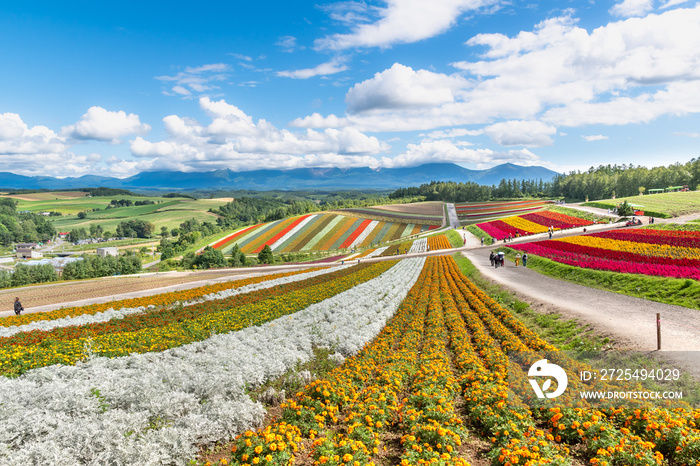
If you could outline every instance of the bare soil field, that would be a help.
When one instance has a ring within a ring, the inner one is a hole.
[[[80,191],[68,191],[64,192],[45,192],[31,193],[20,195],[11,195],[3,194],[2,197],[8,197],[19,200],[28,201],[39,201],[55,199],[69,199],[86,197],[88,193]]]
[[[204,280],[210,280],[230,276],[234,279],[242,278],[246,275],[257,271],[254,269],[237,271],[227,270],[226,271],[190,272],[134,275],[125,277],[109,277],[92,280],[40,285],[9,289],[0,291],[0,311],[8,311],[12,310],[15,297],[19,297],[24,308],[29,308],[102,297],[108,297],[121,294],[160,288]]]
[[[373,208],[394,212],[414,214],[439,216],[443,216],[443,202],[434,202],[429,202],[408,204],[402,204],[378,206],[374,206]]]

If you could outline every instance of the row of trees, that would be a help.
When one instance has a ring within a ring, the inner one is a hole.
[[[15,210],[17,204],[15,200],[10,198],[0,198],[0,244],[7,246],[17,242],[45,242],[56,236],[56,231],[52,224],[46,217],[34,213],[24,212],[19,213]]]
[[[94,255],[83,255],[81,260],[70,262],[64,268],[62,274],[62,278],[67,280],[93,278],[115,275],[133,274],[141,271],[142,264],[139,256],[133,252],[128,251],[117,257],[109,255],[103,257]]]
[[[450,202],[471,202],[528,197],[565,198],[574,200],[595,199],[606,199],[636,195],[647,190],[687,185],[691,189],[700,188],[700,159],[695,158],[684,164],[677,163],[672,165],[650,168],[632,165],[604,165],[593,167],[584,172],[573,172],[559,175],[550,181],[532,180],[502,179],[498,185],[486,186],[471,182],[463,183],[434,181],[417,187],[399,188],[389,195],[390,200],[409,197],[419,197],[423,199]]]

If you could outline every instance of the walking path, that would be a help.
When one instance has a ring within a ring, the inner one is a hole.
[[[526,302],[532,303],[533,308],[541,312],[556,312],[590,325],[600,334],[609,336],[624,347],[636,351],[653,351],[657,350],[656,314],[661,313],[662,343],[662,356],[692,368],[696,375],[700,375],[700,324],[698,320],[698,310],[656,302],[583,286],[549,277],[527,268],[514,266],[513,262],[507,262],[505,267],[496,269],[490,266],[488,255],[490,248],[470,249],[462,252],[474,265],[482,275],[512,291]]]
[[[454,204],[452,203],[446,203],[447,213],[448,211],[449,222],[449,226],[453,228],[459,228],[460,224],[456,209]]]

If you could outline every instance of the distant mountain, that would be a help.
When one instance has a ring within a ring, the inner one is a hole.
[[[415,167],[374,169],[366,168],[312,168],[285,170],[259,170],[244,172],[236,172],[226,169],[204,172],[153,171],[140,173],[131,177],[122,179],[88,175],[76,178],[29,177],[0,171],[0,189],[69,189],[95,187],[123,188],[132,190],[185,191],[217,189],[277,190],[344,189],[366,189],[383,190],[414,186],[434,181],[474,182],[485,185],[498,184],[501,179],[535,179],[552,180],[558,173],[543,167],[526,167],[507,163],[484,170],[470,170],[451,163],[433,163]]]

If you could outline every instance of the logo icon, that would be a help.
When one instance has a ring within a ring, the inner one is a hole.
[[[566,389],[568,382],[568,378],[565,371],[559,366],[552,363],[548,363],[547,359],[543,359],[534,363],[530,368],[528,372],[528,376],[533,377],[549,377],[541,387],[536,379],[528,379],[538,398],[555,398],[561,395]],[[552,383],[552,378],[556,380],[557,386],[556,390],[551,393],[545,393],[550,387]]]

